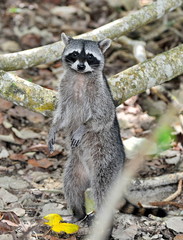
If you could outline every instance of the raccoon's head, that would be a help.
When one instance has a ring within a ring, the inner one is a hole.
[[[104,53],[110,45],[111,44],[111,40],[109,39],[105,39],[101,41],[95,41],[80,39],[74,39],[70,37],[63,33],[61,35],[62,40],[65,44],[65,48],[62,56],[62,60],[65,66],[70,68],[80,73],[89,73],[98,71],[102,71],[104,66]]]

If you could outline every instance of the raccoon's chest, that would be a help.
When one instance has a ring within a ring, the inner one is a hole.
[[[62,104],[63,108],[63,116],[65,120],[66,120],[70,130],[76,130],[82,123],[87,121],[91,116],[91,112],[92,112],[91,108],[91,104],[90,97],[88,93],[88,80],[84,74],[77,74],[71,78],[68,77],[63,79],[61,87]],[[70,81],[67,80],[69,79]]]
[[[86,80],[84,75],[82,74],[80,75],[79,75],[75,77],[75,81],[73,87],[73,100],[77,102],[81,103],[87,99],[85,99],[86,95]]]

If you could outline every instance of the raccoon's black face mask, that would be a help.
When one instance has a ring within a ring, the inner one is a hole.
[[[106,39],[98,42],[94,41],[87,40],[81,39],[73,39],[67,36],[63,33],[62,34],[62,39],[65,45],[65,48],[63,53],[62,60],[72,69],[76,71],[81,73],[85,73],[92,72],[97,70],[102,70],[104,65],[104,58],[103,54],[110,45],[111,41],[112,40]]]

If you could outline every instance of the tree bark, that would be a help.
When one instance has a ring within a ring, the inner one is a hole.
[[[0,95],[1,97],[18,105],[22,106],[31,110],[42,114],[46,116],[50,116],[52,111],[54,110],[54,106],[56,101],[56,92],[52,90],[47,89],[23,79],[11,73],[5,72],[0,70]]]
[[[179,75],[183,74],[183,44],[159,55],[149,60],[134,66],[126,70],[115,75],[108,80],[114,98],[117,102],[119,104],[132,96],[139,94],[147,89],[157,85],[161,84],[174,78]],[[0,71],[0,96],[5,99],[12,102],[34,111],[41,113],[44,115],[49,116],[55,107],[56,101],[56,92],[42,87],[36,84],[34,84],[23,79],[10,73]]]
[[[180,6],[183,2],[183,0],[157,0],[157,1],[135,12],[130,14],[127,16],[112,22],[96,29],[90,32],[78,36],[78,38],[81,38],[95,40],[100,40],[107,37],[112,39],[117,38],[149,23],[163,16],[164,14],[173,10]],[[63,49],[63,43],[60,41],[55,43],[48,45],[36,48],[15,53],[5,54],[0,56],[0,69],[7,71],[22,69],[26,68],[45,63],[49,63],[57,60],[61,58],[61,56]]]
[[[174,78],[179,75],[183,74],[183,44],[178,46],[151,59],[139,64],[132,67],[126,70],[115,75],[108,79],[110,87],[112,91],[114,100],[118,101],[118,105],[123,102],[127,99],[144,91],[154,86],[159,85]]]

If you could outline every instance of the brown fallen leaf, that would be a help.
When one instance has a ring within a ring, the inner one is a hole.
[[[4,233],[5,232],[10,232],[14,230],[19,226],[20,222],[17,216],[14,212],[0,212],[0,232]]]
[[[12,108],[8,110],[8,114],[11,116],[13,116],[19,118],[23,117],[27,118],[30,122],[35,123],[39,123],[44,121],[44,116],[38,113],[33,112],[20,106],[16,106],[15,108]]]
[[[11,221],[13,223],[17,225],[21,223],[20,222],[18,216],[12,211],[8,212],[0,212],[0,221],[5,220]]]
[[[179,234],[175,236],[173,240],[183,240],[183,234]]]
[[[38,167],[46,169],[53,165],[54,164],[50,161],[48,160],[50,159],[44,158],[40,160],[32,159],[30,159],[28,160],[28,164],[30,164],[35,167]]]
[[[19,161],[25,161],[29,158],[25,155],[23,154],[18,154],[14,153],[16,154],[12,154],[8,157],[12,160]]]
[[[39,69],[38,73],[40,77],[40,78],[45,79],[50,79],[51,78],[53,74],[50,70],[46,69]]]
[[[44,120],[44,116],[38,113],[36,113],[29,111],[29,115],[28,113],[26,117],[30,122],[35,123],[42,123]]]
[[[8,115],[15,117],[22,118],[22,117],[26,117],[26,109],[20,106],[15,106],[15,107],[8,110]]]
[[[35,145],[28,148],[21,153],[32,152],[42,152],[48,156],[51,157],[53,157],[61,153],[62,153],[62,151],[56,150],[52,153],[50,154],[49,150],[48,149],[48,145],[46,144],[37,144],[39,145]]]
[[[47,155],[49,155],[48,146],[45,144],[37,144],[39,145],[34,145],[24,150],[22,153],[33,152],[42,152]]]
[[[55,68],[60,68],[62,65],[61,61],[56,61],[53,65],[52,63],[52,67]]]
[[[11,226],[10,226],[6,223],[0,222],[0,233],[2,233],[14,231],[15,228]]]
[[[11,102],[9,102],[1,98],[0,99],[0,110],[3,111],[10,109],[13,105],[13,103]]]
[[[4,119],[4,115],[1,111],[0,113],[0,124],[2,124]]]
[[[32,48],[40,46],[41,42],[41,36],[37,35],[33,33],[28,33],[24,35],[24,37],[23,35],[21,39],[21,43],[24,49]]]

